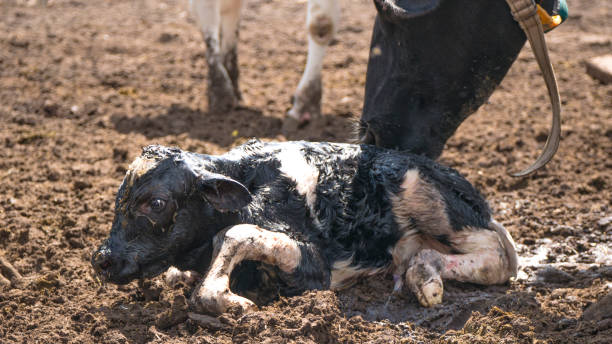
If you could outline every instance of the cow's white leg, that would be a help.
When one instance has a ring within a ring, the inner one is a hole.
[[[192,296],[192,302],[198,310],[219,314],[231,307],[239,307],[243,312],[251,310],[257,306],[251,301],[233,293],[230,289],[229,277],[235,266],[244,260],[252,260],[259,261],[276,266],[285,273],[292,273],[301,262],[301,251],[297,242],[285,234],[281,233],[268,231],[254,225],[243,224],[234,226],[216,235],[213,242],[214,250],[212,264],[203,282],[197,287]]]
[[[244,2],[241,0],[224,0],[221,12],[221,53],[223,57],[223,64],[231,81],[236,99],[240,101],[242,98],[238,83],[239,75],[237,48],[239,33],[240,16]]]
[[[193,286],[201,277],[201,275],[194,271],[181,271],[175,267],[171,266],[166,272],[164,276],[165,283],[171,287],[175,286],[180,282],[184,283],[185,285],[189,285]]]
[[[338,26],[340,9],[337,0],[309,0],[308,5],[307,21],[308,37],[308,54],[306,66],[304,72],[295,92],[293,98],[293,106],[288,113],[288,120],[299,125],[308,122],[311,118],[319,116],[321,111],[321,101],[322,91],[321,72],[326,49],[333,39]]]
[[[230,110],[236,106],[238,102],[231,79],[224,65],[224,58],[221,49],[223,36],[222,38],[221,32],[222,20],[221,11],[223,5],[232,0],[191,0],[191,10],[194,15],[199,26],[206,46],[206,59],[208,67],[208,86],[207,93],[209,110],[215,112],[224,112]]]
[[[499,227],[493,226],[494,230],[473,228],[466,228],[454,234],[450,239],[453,249],[463,254],[445,254],[433,249],[425,248],[418,253],[410,260],[406,274],[406,281],[411,290],[415,293],[420,303],[426,307],[432,306],[441,302],[443,293],[443,279],[448,279],[487,285],[504,283],[511,277],[516,275],[516,253],[512,239],[504,228],[499,225]]]

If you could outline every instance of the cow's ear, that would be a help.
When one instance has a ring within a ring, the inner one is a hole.
[[[408,19],[424,15],[436,9],[442,0],[374,0],[376,6],[379,13],[389,19]]]
[[[214,208],[222,212],[239,210],[251,202],[252,198],[251,194],[245,186],[237,181],[228,177],[219,174],[211,173],[207,173],[198,177],[196,186],[201,195],[205,198],[212,204]]]

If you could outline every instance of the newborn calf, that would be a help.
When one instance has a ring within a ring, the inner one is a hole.
[[[139,278],[153,277],[174,266],[184,271],[193,270],[206,275],[192,295],[192,302],[199,311],[219,313],[236,306],[246,312],[275,294],[294,295],[310,289],[345,288],[362,276],[391,272],[395,278],[395,293],[406,284],[424,307],[442,302],[443,279],[484,284],[504,283],[517,272],[517,257],[512,239],[506,230],[492,219],[489,207],[478,191],[454,170],[426,158],[367,145],[298,142],[270,143],[252,141],[219,156],[203,155],[160,146],[150,146],[131,164],[117,195],[111,235],[92,256],[92,264],[103,279],[120,284]]]

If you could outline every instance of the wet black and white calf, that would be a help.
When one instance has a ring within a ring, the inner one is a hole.
[[[117,195],[115,215],[110,236],[93,255],[92,264],[102,278],[113,283],[124,284],[134,279],[153,277],[174,266],[183,271],[194,271],[205,276],[193,292],[191,302],[200,311],[220,313],[233,306],[248,310],[273,295],[294,295],[310,289],[336,289],[350,286],[358,277],[391,272],[396,282],[393,292],[399,292],[407,285],[424,307],[442,303],[443,278],[488,285],[504,283],[517,272],[517,257],[512,238],[502,226],[493,220],[487,203],[476,189],[453,169],[442,166],[427,158],[365,145],[302,142],[266,143],[252,141],[219,156],[203,155],[161,146],[150,146],[131,164]]]

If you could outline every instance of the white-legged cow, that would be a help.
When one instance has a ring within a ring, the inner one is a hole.
[[[237,105],[241,98],[238,81],[239,71],[237,60],[237,47],[239,31],[240,14],[244,4],[245,0],[190,0],[190,8],[200,29],[207,49],[206,56],[208,67],[208,101],[210,110],[220,112],[228,111]],[[339,5],[337,0],[308,0],[307,11],[308,54],[305,70],[293,96],[293,107],[288,111],[289,127],[306,122],[320,114],[322,89],[321,74],[323,60],[327,47],[333,39],[338,26],[339,16]]]

